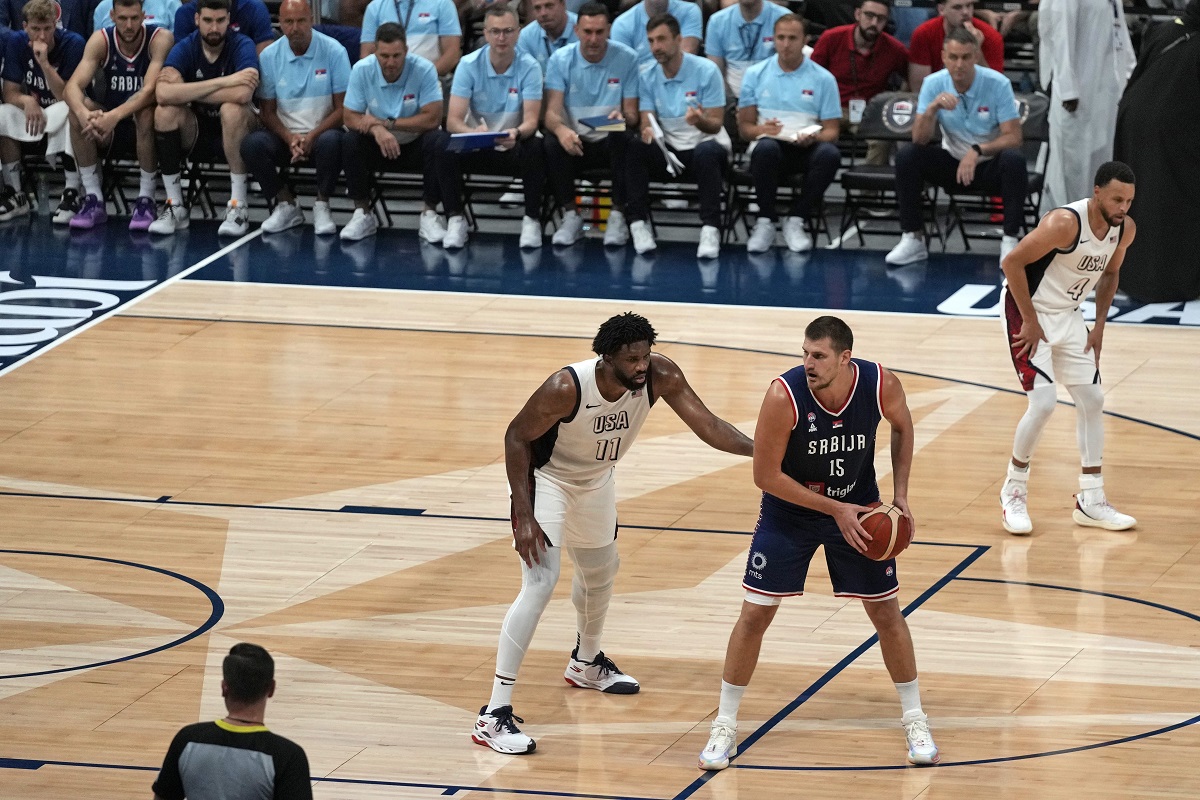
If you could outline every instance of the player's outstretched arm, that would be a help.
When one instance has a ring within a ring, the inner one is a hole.
[[[1119,274],[1127,249],[1136,236],[1136,225],[1132,218],[1126,216],[1122,238],[1096,285],[1095,294],[1096,318],[1088,337],[1084,352],[1093,352],[1098,365],[1107,316],[1118,286]]]
[[[534,517],[531,495],[532,443],[549,430],[554,424],[570,415],[578,403],[578,390],[571,374],[566,370],[560,370],[546,380],[533,394],[507,428],[504,441],[506,471],[512,495],[514,541],[519,555],[530,566],[540,562],[540,553],[550,543]]]
[[[671,359],[656,353],[651,355],[652,383],[654,393],[665,400],[675,412],[702,441],[716,449],[739,455],[752,456],[754,452],[754,442],[731,424],[713,414],[690,386],[681,369]]]
[[[1002,262],[1001,266],[1006,279],[1008,291],[1020,311],[1023,323],[1022,329],[1014,338],[1012,344],[1019,347],[1016,355],[1033,355],[1041,341],[1046,341],[1034,308],[1025,268],[1055,250],[1070,248],[1079,236],[1081,222],[1075,214],[1065,209],[1057,209],[1048,213],[1040,222],[1036,229],[1021,240]]]
[[[881,368],[882,394],[882,414],[891,426],[890,448],[893,483],[893,504],[907,516],[915,534],[916,524],[908,503],[908,489],[914,450],[915,435],[913,422],[902,384],[892,372]]]

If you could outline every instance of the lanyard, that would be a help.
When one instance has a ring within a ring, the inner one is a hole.
[[[758,44],[759,36],[762,27],[762,23],[743,23],[739,29],[739,33],[745,52],[745,56],[746,60],[754,60],[754,54]]]
[[[407,12],[405,14],[402,21],[402,26],[407,33],[409,24],[416,0],[409,0]],[[400,0],[393,0],[397,17],[397,21],[401,23],[400,4]]]

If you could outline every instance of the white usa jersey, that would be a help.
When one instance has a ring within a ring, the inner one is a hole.
[[[575,380],[577,391],[576,406],[569,416],[559,421],[533,443],[533,466],[555,480],[583,487],[599,485],[607,480],[616,463],[625,455],[640,430],[654,400],[651,380],[652,370],[648,371],[645,386],[636,390],[628,390],[614,402],[605,401],[597,386],[595,373],[601,359],[597,358],[569,365],[565,368]]]
[[[1055,249],[1025,267],[1034,309],[1043,312],[1058,312],[1075,310],[1088,297],[1106,268],[1121,239],[1124,223],[1118,227],[1109,227],[1105,235],[1098,238],[1094,235],[1088,222],[1088,199],[1083,199],[1062,207],[1075,215],[1079,224],[1079,232],[1074,246],[1068,249]]]

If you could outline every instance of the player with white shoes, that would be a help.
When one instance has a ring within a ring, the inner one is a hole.
[[[1058,382],[1064,384],[1075,402],[1081,471],[1073,518],[1078,525],[1115,530],[1132,529],[1137,520],[1112,508],[1105,495],[1102,468],[1104,398],[1100,383],[1099,362],[1107,315],[1118,285],[1118,272],[1137,231],[1133,220],[1126,215],[1135,194],[1135,174],[1127,165],[1114,161],[1103,164],[1095,175],[1093,196],[1051,211],[1001,262],[1006,281],[1003,297],[1004,317],[1013,362],[1028,398],[1028,408],[1017,427],[1007,479],[1001,490],[1002,522],[1007,531],[1021,536],[1033,533],[1027,506],[1029,464],[1043,430],[1056,406]],[[1094,289],[1096,318],[1090,331],[1086,327],[1080,307]]]
[[[647,319],[629,312],[608,319],[599,329],[591,347],[598,356],[557,370],[537,389],[510,424],[505,435],[506,468],[511,492],[511,514],[515,547],[521,559],[522,589],[505,616],[501,631],[491,700],[480,710],[471,740],[501,753],[517,755],[534,752],[535,741],[516,726],[522,719],[513,715],[512,696],[518,671],[559,577],[562,549],[569,551],[575,567],[572,599],[577,612],[578,636],[564,676],[569,685],[614,694],[635,694],[641,689],[638,681],[623,673],[599,647],[618,567],[615,464],[627,453],[654,403],[661,397],[702,440],[714,448],[739,455],[752,456],[752,440],[707,409],[675,362],[651,351],[657,335]]]

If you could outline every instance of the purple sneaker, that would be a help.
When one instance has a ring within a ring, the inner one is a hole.
[[[129,224],[129,230],[134,231],[147,231],[156,218],[156,205],[153,198],[144,196],[137,197],[133,214]]]
[[[89,194],[84,198],[81,208],[70,219],[69,224],[72,229],[89,229],[107,222],[108,216],[105,209],[105,203],[93,194]]]

